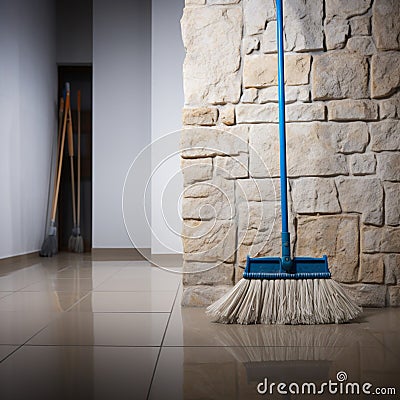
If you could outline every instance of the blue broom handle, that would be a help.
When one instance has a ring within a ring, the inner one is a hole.
[[[288,215],[287,192],[287,176],[286,153],[285,111],[285,97],[284,74],[284,57],[283,34],[283,11],[282,0],[276,0],[277,24],[277,38],[278,60],[278,92],[279,114],[279,131],[280,153],[280,180],[281,202],[282,226],[282,257],[290,257],[290,240],[288,228]]]

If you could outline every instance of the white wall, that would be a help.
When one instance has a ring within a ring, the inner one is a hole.
[[[185,53],[181,35],[180,22],[184,6],[184,0],[152,0],[152,106],[151,111],[153,151],[152,156],[152,164],[154,175],[151,184],[152,206],[151,210],[152,240],[152,253],[182,253],[182,245],[180,235],[182,224],[179,214],[179,207],[178,200],[183,188],[183,181],[180,169],[179,143],[180,133],[170,134],[182,128],[181,111],[184,103],[182,69]],[[162,168],[155,170],[157,164],[162,164]],[[160,138],[168,134],[168,137]]]
[[[56,0],[57,42],[57,63],[62,64],[87,64],[92,62],[92,0]]]
[[[1,189],[0,204],[0,259],[39,250],[46,230],[46,212],[48,193],[51,146],[56,134],[56,99],[57,73],[55,59],[55,15],[54,2],[50,0],[0,0],[0,135],[1,141],[0,174]]]
[[[151,140],[150,96],[151,92],[150,80],[151,60],[151,4],[147,1],[140,2],[128,0],[93,0],[93,238],[93,248],[127,248],[132,246],[124,226],[121,203],[125,176],[134,158]],[[141,181],[136,186],[130,185],[129,192],[130,207],[128,218],[139,239],[135,243],[136,247],[150,247],[150,231],[144,215],[142,193],[134,193]],[[149,174],[150,159],[141,166],[143,180]]]

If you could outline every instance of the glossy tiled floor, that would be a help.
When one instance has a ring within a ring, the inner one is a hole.
[[[0,272],[0,400],[37,399],[254,399],[262,398],[293,399],[310,398],[306,395],[272,393],[263,396],[256,391],[259,382],[312,382],[319,386],[330,379],[335,382],[338,371],[347,372],[347,382],[370,382],[374,388],[396,388],[398,394],[378,397],[390,399],[400,398],[400,309],[367,309],[357,321],[347,325],[301,326],[229,326],[210,323],[205,317],[203,309],[182,309],[180,305],[181,275],[156,268],[143,261],[94,261],[89,256],[63,254],[49,259],[30,257],[28,261],[2,266]],[[329,396],[325,393],[316,398],[352,398],[344,395]],[[376,397],[358,395],[358,399]]]

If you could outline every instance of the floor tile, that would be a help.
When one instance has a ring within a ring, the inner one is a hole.
[[[377,332],[383,329],[386,331],[399,332],[400,334],[400,308],[368,308],[363,310],[364,311],[360,321],[367,329],[373,332]]]
[[[58,313],[40,312],[0,312],[0,344],[16,345],[24,343],[46,326],[59,315]]]
[[[90,263],[89,265],[79,266],[71,266],[58,272],[55,277],[59,279],[62,278],[72,279],[81,278],[88,278],[93,279],[99,281],[104,280],[108,278],[120,270],[123,266],[119,264],[115,265],[111,263],[102,263],[98,265],[100,263]]]
[[[111,312],[115,313],[132,312],[171,312],[176,293],[172,291],[161,292],[163,291],[152,292],[148,292],[92,292],[70,310],[72,311],[87,312]]]
[[[279,346],[296,347],[300,346],[329,347],[346,346],[360,343],[366,346],[376,346],[380,343],[361,323],[355,322],[347,324],[337,325],[333,324],[312,326],[293,325],[225,325],[211,322],[206,315],[204,308],[187,308],[181,307],[177,298],[168,326],[164,342],[165,346],[264,346]]]
[[[0,299],[9,295],[15,292],[10,291],[12,292],[0,292]]]
[[[32,284],[27,286],[20,291],[23,292],[51,292],[55,291],[60,292],[71,292],[75,293],[84,292],[88,292],[102,282],[94,283],[92,279],[88,278],[77,278],[75,279],[69,278],[67,279],[53,279],[43,280]],[[105,278],[101,281],[103,281],[107,278]]]
[[[8,296],[0,299],[0,312],[5,311],[34,312],[62,312],[67,310],[74,304],[80,300],[88,292],[64,292],[50,291],[48,292],[15,292]]]
[[[33,275],[29,274],[25,274],[24,272],[19,272],[17,273],[13,273],[4,276],[0,276],[0,291],[16,291],[21,289],[29,285],[38,281],[44,278],[42,274]]]
[[[28,342],[28,344],[43,345],[93,345],[116,346],[160,346],[165,330],[169,314],[165,313],[89,313],[69,312],[63,314],[60,318],[56,320]]]
[[[129,268],[123,268],[123,269],[101,284],[94,289],[96,291],[110,291],[114,292],[119,291],[176,291],[180,285],[181,279],[181,275],[161,270],[155,267],[137,267]]]
[[[0,364],[0,395],[3,400],[24,400],[28,399],[87,400],[93,399],[102,400],[146,399],[147,394],[159,349],[150,347],[146,348],[102,347],[24,346],[6,360]],[[22,384],[17,384],[16,378]]]
[[[312,382],[319,386],[330,379],[337,382],[337,372],[342,371],[346,372],[349,382],[356,382],[360,383],[369,382],[375,386],[395,387],[398,381],[395,371],[400,366],[389,352],[382,352],[385,364],[381,363],[371,370],[369,361],[361,359],[370,352],[369,348],[350,347],[324,348],[305,348],[298,353],[285,354],[270,348],[258,348],[258,352],[252,351],[257,348],[229,347],[186,347],[166,347],[162,348],[150,394],[150,399],[172,398],[176,400],[181,399],[259,399],[261,395],[257,391],[257,385],[267,379],[269,383],[290,382],[302,383],[307,382]],[[278,394],[275,396],[269,394],[267,398],[292,398]],[[328,396],[320,398],[334,398]]]
[[[5,358],[16,350],[19,346],[5,345],[0,345],[0,362],[5,359]]]

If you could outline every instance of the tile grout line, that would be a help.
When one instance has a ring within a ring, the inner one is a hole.
[[[158,364],[163,345],[168,328],[172,313],[174,309],[175,305],[181,285],[181,283],[180,283],[177,288],[173,303],[171,308],[164,332],[160,345],[154,367],[149,386],[146,398],[146,400],[149,400],[153,382],[154,380]]]

